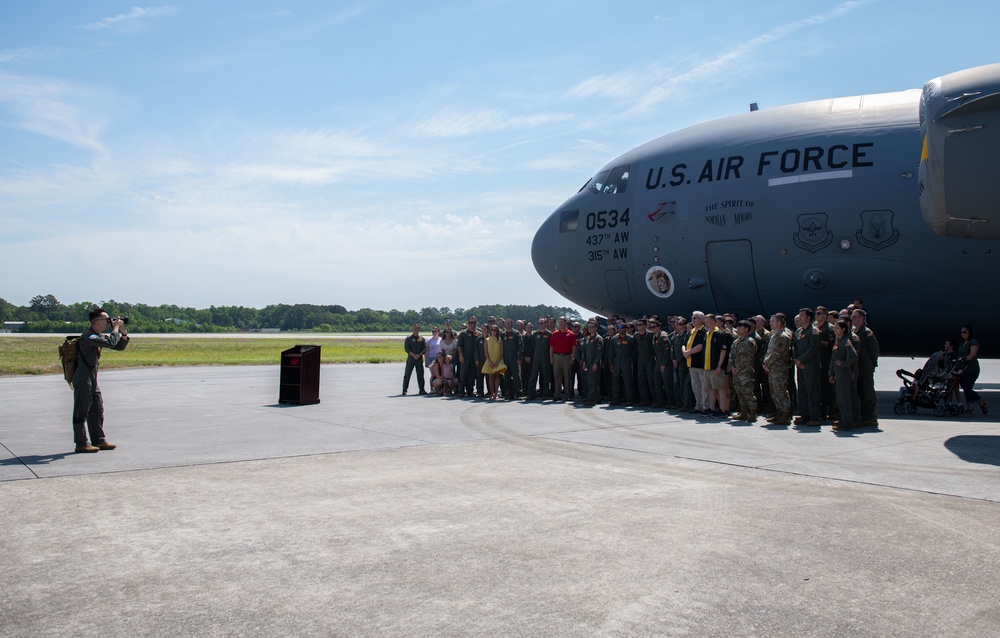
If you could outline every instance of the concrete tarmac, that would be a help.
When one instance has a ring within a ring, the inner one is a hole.
[[[403,365],[323,365],[320,405],[277,406],[279,367],[155,368],[101,372],[109,438],[119,449],[92,454],[73,454],[70,392],[60,376],[0,378],[0,636],[1000,636],[1000,361],[984,361],[979,387],[993,409],[989,416],[935,418],[926,410],[900,416],[892,412],[900,367],[912,370],[922,362],[884,357],[877,375],[881,426],[840,435],[823,428],[774,428],[694,418],[661,411],[547,402],[514,403],[417,396],[399,396]]]

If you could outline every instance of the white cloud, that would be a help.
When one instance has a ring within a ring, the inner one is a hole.
[[[33,232],[50,232],[54,225],[74,216],[92,200],[123,187],[122,176],[116,171],[110,170],[106,162],[102,161],[86,167],[58,164],[41,171],[0,173],[0,218],[3,222],[0,232],[0,236],[29,229]]]
[[[0,51],[0,63],[22,63],[42,59],[54,57],[56,55],[57,49],[50,47],[27,47]]]
[[[81,29],[90,30],[102,30],[109,29],[120,32],[127,32],[140,30],[146,27],[148,19],[175,15],[177,11],[175,7],[165,6],[159,7],[133,7],[129,12],[119,14],[80,26]]]
[[[569,97],[580,98],[600,97],[614,99],[620,103],[630,105],[630,112],[648,112],[661,104],[678,96],[690,98],[692,89],[727,83],[747,74],[750,60],[761,65],[759,50],[782,40],[799,31],[822,24],[846,14],[866,4],[870,0],[848,0],[825,12],[783,25],[739,43],[715,56],[685,65],[681,63],[665,70],[658,66],[587,78],[570,89]]]
[[[100,139],[107,122],[108,114],[116,110],[116,101],[94,88],[75,84],[56,79],[15,75],[0,71],[0,103],[9,116],[8,126],[43,135],[85,149],[101,152],[105,149]]]
[[[432,151],[408,146],[389,132],[370,137],[354,131],[324,128],[268,129],[245,122],[216,120],[205,124],[205,138],[187,141],[193,146],[183,149],[189,160],[201,164],[203,172],[214,176],[229,185],[242,187],[246,183],[319,186],[351,181],[359,184],[381,179],[403,181],[428,177],[439,163],[430,160]]]
[[[544,113],[525,115],[512,115],[500,109],[480,108],[464,111],[457,109],[447,108],[415,123],[413,130],[416,134],[431,137],[448,137],[507,131],[513,129],[534,127],[571,120],[574,116],[564,113]]]

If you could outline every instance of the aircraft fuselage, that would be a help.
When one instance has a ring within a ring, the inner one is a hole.
[[[742,317],[783,311],[790,316],[803,307],[843,308],[861,296],[884,345],[893,350],[936,349],[964,323],[974,324],[981,336],[999,334],[991,325],[999,305],[992,291],[992,277],[997,271],[998,241],[949,237],[936,234],[921,215],[919,176],[922,154],[920,89],[900,92],[823,100],[751,112],[688,128],[640,146],[610,163],[544,222],[533,241],[532,260],[543,279],[569,300],[603,315],[689,314],[693,310],[733,312]]]

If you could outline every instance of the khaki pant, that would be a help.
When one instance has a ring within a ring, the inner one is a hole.
[[[554,394],[557,399],[561,397],[567,399],[572,398],[573,391],[571,355],[554,354]]]
[[[705,378],[706,372],[703,368],[690,367],[689,369],[692,389],[696,405],[695,410],[703,410],[707,408],[707,396],[708,384]]]

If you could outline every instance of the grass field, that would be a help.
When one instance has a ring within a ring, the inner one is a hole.
[[[169,338],[134,334],[129,345],[125,351],[108,351],[101,357],[101,370],[153,366],[244,365],[279,364],[281,352],[298,344],[320,345],[322,363],[377,363],[405,361],[402,338],[374,336],[370,338],[345,339],[303,336],[277,339],[239,338]],[[61,374],[61,365],[57,351],[65,335],[54,335],[50,337],[28,337],[6,336],[0,339],[0,376],[50,374]]]

